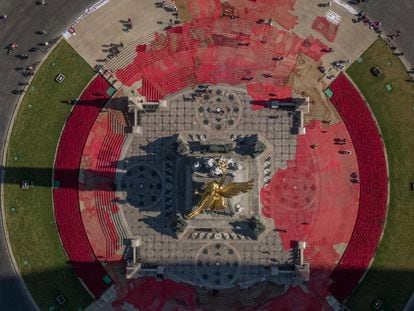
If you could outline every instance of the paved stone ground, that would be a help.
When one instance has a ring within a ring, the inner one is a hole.
[[[166,274],[173,279],[194,284],[223,288],[235,282],[257,282],[264,276],[270,277],[268,266],[272,263],[292,264],[290,251],[283,251],[279,233],[268,230],[256,241],[243,234],[230,238],[220,234],[210,233],[201,238],[198,233],[178,239],[169,235],[163,227],[165,211],[169,210],[168,205],[165,209],[167,198],[162,198],[161,202],[156,201],[146,204],[145,198],[135,197],[143,192],[133,193],[127,190],[129,184],[139,182],[135,176],[125,174],[123,179],[124,185],[120,185],[123,191],[117,194],[121,198],[129,197],[122,206],[131,236],[141,236],[143,243],[140,253],[144,262],[159,265],[164,265],[168,268]],[[231,94],[235,97],[232,107],[239,107],[234,115],[223,114],[223,122],[228,122],[227,118],[236,120],[229,129],[224,125],[220,130],[216,129],[217,123],[211,122],[205,126],[206,115],[200,111],[196,101],[183,100],[191,96],[192,90],[187,88],[168,98],[169,108],[141,114],[140,123],[143,129],[143,135],[133,137],[124,162],[135,171],[140,165],[153,167],[156,176],[162,176],[164,187],[186,184],[182,182],[168,181],[168,175],[164,174],[164,153],[170,143],[169,137],[181,132],[189,133],[193,136],[204,134],[222,139],[233,134],[251,135],[261,133],[270,144],[271,150],[262,156],[272,155],[272,173],[278,169],[287,167],[287,161],[295,159],[296,143],[294,114],[287,111],[263,109],[258,111],[253,111],[245,90],[222,85],[211,87],[211,99],[220,98],[221,108],[226,112],[225,98]],[[200,215],[189,226],[206,227],[214,221],[213,227],[219,230],[227,230],[224,217],[211,220]],[[255,166],[250,172],[256,181],[255,200],[248,204],[258,205],[258,190],[263,186],[264,180],[259,179],[263,174],[256,172],[261,169]],[[232,249],[231,256],[224,252],[214,269],[206,269],[206,264],[214,262],[212,251],[216,246],[218,250]],[[284,276],[279,279],[284,283],[291,283],[290,276]],[[176,204],[183,205],[183,199],[175,198],[170,199]],[[211,103],[202,105],[206,110]],[[178,188],[171,193],[183,192]],[[249,165],[242,163],[246,171]],[[142,187],[151,186],[141,182]],[[249,176],[244,176],[242,181],[247,180]],[[186,186],[187,192],[192,186]],[[271,220],[268,225],[273,228]],[[137,206],[133,206],[134,202],[138,202]],[[144,191],[144,196],[150,192]],[[214,95],[219,90],[219,95]],[[147,171],[143,169],[143,175]]]
[[[138,2],[131,0],[122,0],[115,2],[111,2],[101,9],[80,23],[76,27],[77,35],[72,37],[68,41],[87,62],[93,66],[97,64],[103,65],[107,52],[110,43],[118,44],[121,42],[126,46],[154,32],[162,29],[168,25],[170,19],[176,21],[172,14],[161,8],[156,8],[153,1],[146,0]],[[312,0],[298,0],[295,6],[294,15],[298,16],[299,23],[294,27],[293,31],[305,38],[310,34],[324,43],[334,48],[336,52],[325,55],[322,59],[323,65],[329,70],[331,62],[335,60],[349,60],[353,61],[368,47],[374,42],[377,36],[374,32],[361,24],[352,22],[353,15],[341,6],[335,3],[329,8],[322,8],[317,5],[320,1]],[[324,16],[328,10],[334,11],[342,17],[336,39],[333,43],[328,41],[319,33],[310,28],[316,16]],[[134,28],[128,33],[124,32],[121,21],[129,17],[133,20]],[[332,69],[328,74],[335,75],[340,72]],[[88,29],[100,29],[99,33]]]
[[[46,8],[35,8],[33,2],[18,0],[16,1],[3,1],[0,5],[0,14],[6,13],[10,18],[6,21],[1,21],[2,31],[0,35],[0,40],[4,46],[11,42],[17,40],[22,51],[27,49],[39,43],[42,39],[32,34],[37,30],[45,28],[49,33],[48,38],[52,38],[63,30],[64,26],[69,24],[83,9],[96,1],[83,1],[77,0],[66,2],[55,0]],[[396,40],[412,63],[414,53],[412,35],[410,29],[414,19],[409,18],[414,15],[411,0],[396,0],[391,3],[384,1],[372,1],[361,6],[370,16],[381,20],[385,29],[392,33],[398,28],[402,31],[401,37]],[[23,66],[28,62],[23,62],[13,57],[2,57],[0,61],[0,71],[3,78],[0,88],[0,145],[2,150],[8,121],[16,101],[16,96],[10,93],[13,89],[18,88],[18,83],[24,79],[13,68]],[[30,309],[29,305],[24,305],[27,301],[21,297],[22,292],[11,265],[4,259],[0,269],[1,284],[0,293],[0,309],[8,310],[13,309]],[[8,258],[8,252],[5,247],[4,236],[0,240],[0,253],[2,258]],[[85,56],[91,63],[100,57],[101,49],[99,44],[99,52],[93,51],[96,55]],[[80,35],[83,26],[79,24],[78,35]],[[91,33],[92,26],[84,28]],[[115,43],[119,42],[119,37],[114,36]],[[306,16],[306,11],[302,16],[298,13],[300,19]],[[32,57],[32,61],[42,56]],[[338,34],[338,43],[341,36]],[[129,8],[124,8],[127,13]],[[106,40],[100,43],[105,44]],[[352,41],[351,46],[356,42]],[[86,44],[85,49],[90,45]],[[134,20],[134,16],[129,16]],[[336,10],[334,5],[332,9]],[[299,6],[296,11],[299,12]],[[339,51],[340,47],[335,49]]]
[[[310,112],[305,115],[305,123],[307,124],[313,120],[317,120],[326,121],[330,120],[336,123],[340,119],[334,107],[330,103],[326,96],[322,91],[329,85],[329,81],[317,70],[318,63],[316,63],[305,55],[303,55],[298,58],[297,69],[293,78],[293,87],[297,93],[310,98]]]
[[[291,129],[293,126],[291,117],[286,111],[272,112],[273,118],[266,118],[268,112],[264,110],[256,112],[252,111],[251,107],[248,103],[250,99],[241,88],[236,92],[242,96],[242,101],[244,104],[244,111],[238,124],[243,127],[238,129],[244,131],[252,131],[259,130],[266,133],[266,137],[275,147],[274,153],[275,153],[273,169],[286,168],[286,161],[294,159],[295,155],[296,145],[295,135],[291,134]],[[167,137],[184,130],[187,131],[195,130],[198,120],[196,114],[196,109],[183,99],[190,93],[188,87],[167,99],[178,106],[166,111],[160,111],[153,115],[149,114],[143,120],[143,127],[144,135],[150,142],[160,137]],[[147,153],[140,148],[141,142],[135,139],[132,143],[132,149],[125,157],[132,158],[139,156],[143,156]],[[204,132],[206,127],[201,127],[199,132]],[[157,159],[150,157],[149,158],[156,162]]]
[[[379,0],[375,1],[373,0],[354,7],[367,13],[368,16],[372,19],[381,21],[382,27],[387,34],[395,34],[397,29],[401,31],[401,35],[393,41],[405,54],[405,58],[407,62],[414,66],[414,17],[414,2],[411,0],[395,0],[391,1]]]
[[[170,19],[176,20],[172,13],[166,11],[162,8],[157,8],[154,0],[118,0],[116,1],[111,1],[98,11],[92,14],[86,19],[82,21],[75,27],[76,31],[76,35],[68,39],[69,44],[93,67],[97,64],[105,64],[104,60],[108,54],[107,50],[111,43],[118,44],[121,42],[126,46],[145,36],[161,30],[168,25]],[[131,18],[133,25],[133,29],[128,32],[124,31],[123,23],[129,18]]]
[[[341,6],[333,2],[331,8],[317,6],[322,1],[312,0],[297,0],[294,13],[299,19],[299,24],[292,30],[301,36],[306,37],[310,33],[327,45],[332,47],[336,51],[327,54],[322,57],[322,63],[327,69],[332,67],[330,64],[335,60],[351,60],[351,63],[376,40],[377,34],[361,23],[353,23],[352,20],[355,17],[347,11]],[[315,31],[310,31],[312,23],[317,16],[324,16],[328,9],[340,15],[341,19],[338,32],[335,41],[332,43],[328,41],[321,35]],[[337,74],[339,71],[333,70],[328,74]]]

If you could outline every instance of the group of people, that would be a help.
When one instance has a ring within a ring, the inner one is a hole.
[[[401,33],[400,30],[396,30],[396,32],[397,33],[388,35],[386,36],[392,40],[394,40],[394,39],[399,37]]]
[[[383,32],[380,30],[381,24],[381,22],[379,21],[373,21],[368,18],[365,14],[365,13],[361,11],[357,15],[357,22],[361,22],[365,25],[368,25],[371,30],[372,28],[375,32],[379,33]]]
[[[387,35],[386,41],[392,51],[393,51],[394,55],[399,56],[403,56],[406,54],[403,52],[397,52],[398,48],[393,44],[392,40],[399,37],[401,33],[400,30],[396,30],[395,34],[391,34]],[[408,73],[410,73],[409,71]]]
[[[21,72],[24,77],[33,76],[35,72],[36,66],[36,62],[34,64],[24,67]],[[16,42],[10,42],[7,47],[7,54],[14,54],[18,49],[20,45]],[[31,56],[26,53],[21,53],[15,56],[23,60],[29,60]],[[36,2],[37,5],[44,6],[48,4],[48,2],[44,0],[40,0]],[[36,46],[28,50],[30,52],[36,52],[41,50],[40,46]],[[5,21],[9,19],[7,14],[0,14],[0,19]],[[36,34],[41,35],[45,35],[48,33],[43,29],[36,32]],[[12,91],[15,94],[23,94],[25,90],[22,89]],[[20,83],[19,85],[27,86],[29,82],[25,81]],[[49,41],[47,41],[42,44],[45,46],[49,45]]]
[[[28,65],[30,66],[25,67],[22,73],[25,77],[30,76],[34,75],[34,72],[36,68],[36,65],[34,64],[32,65]]]
[[[318,66],[317,68],[321,73],[325,75],[331,70],[334,68],[341,70],[345,68],[345,65],[350,63],[350,60],[336,60],[331,63],[332,67],[329,70],[327,69],[323,66]],[[334,75],[327,75],[326,78],[329,79],[329,80],[334,78],[336,76]]]
[[[334,144],[337,145],[346,145],[346,140],[347,142],[346,138],[334,138]],[[348,155],[352,154],[353,153],[349,150],[339,150],[338,152],[339,154]]]
[[[345,65],[350,63],[350,62],[349,58],[348,60],[337,60],[333,62],[332,63],[332,64],[334,67],[339,69],[340,70],[344,69]]]
[[[366,25],[369,25],[369,28],[380,34],[382,33],[382,30],[380,29],[381,25],[381,21],[372,21],[366,16],[364,12],[360,11],[357,15],[357,22],[363,22],[365,26]],[[391,40],[393,40],[396,38],[400,37],[401,33],[401,31],[397,29],[395,33],[396,34],[390,34],[386,35],[388,43],[391,43]],[[405,52],[399,52],[397,53],[393,53],[397,56],[403,56]],[[393,51],[397,49],[396,47],[392,46],[390,47]]]
[[[120,53],[120,51],[124,46],[122,42],[119,43],[121,44],[115,44],[111,43],[110,45],[108,59],[112,59],[113,57],[117,57]]]
[[[355,184],[358,183],[359,183],[359,181],[357,172],[352,172],[350,175],[351,179],[351,182]]]

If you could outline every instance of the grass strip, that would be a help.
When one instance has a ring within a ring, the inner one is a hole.
[[[8,147],[5,181],[5,202],[6,222],[13,253],[26,284],[38,306],[43,310],[52,306],[64,310],[75,310],[86,307],[92,299],[75,275],[62,248],[54,218],[51,188],[52,169],[59,136],[72,107],[64,101],[78,97],[86,85],[94,75],[94,71],[65,41],[61,41],[39,69],[23,100],[15,121]],[[20,188],[21,180],[31,180],[35,186],[25,191]],[[62,293],[67,301],[64,305],[58,307],[55,297]],[[57,83],[54,79],[60,73],[65,75],[64,83]]]

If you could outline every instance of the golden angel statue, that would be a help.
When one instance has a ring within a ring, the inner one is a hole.
[[[231,182],[224,186],[224,182],[226,179],[226,168],[222,167],[223,173],[222,177],[217,181],[216,180],[206,183],[204,189],[202,193],[196,193],[202,196],[199,204],[192,212],[187,215],[188,220],[189,219],[193,218],[201,213],[206,210],[210,210],[214,211],[223,210],[227,208],[227,204],[226,199],[236,196],[242,193],[245,193],[254,188],[254,184],[253,179],[246,182]]]

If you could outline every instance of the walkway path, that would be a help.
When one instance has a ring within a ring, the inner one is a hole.
[[[377,39],[377,34],[362,24],[352,22],[353,17],[346,9],[332,1],[332,6],[328,8],[326,7],[318,7],[318,3],[322,1],[297,0],[294,13],[298,16],[298,20],[299,22],[293,30],[299,35],[303,37],[311,32],[315,37],[319,39],[324,43],[334,48],[335,52],[334,53],[326,54],[322,59],[325,67],[329,68],[332,61],[336,60],[345,60],[349,59],[353,61],[373,43]],[[340,16],[340,22],[335,40],[331,43],[319,33],[310,28],[317,16],[324,16],[328,11],[332,11]]]
[[[156,7],[154,0],[117,0],[108,3],[98,11],[93,13],[75,27],[76,35],[69,38],[68,42],[92,67],[98,64],[104,64],[111,43],[118,44],[121,42],[126,46],[134,42],[145,35],[161,30],[168,25],[170,19],[175,19],[170,12],[166,12],[163,8]],[[132,20],[133,28],[127,32],[122,29],[126,29],[123,25],[129,18]]]

